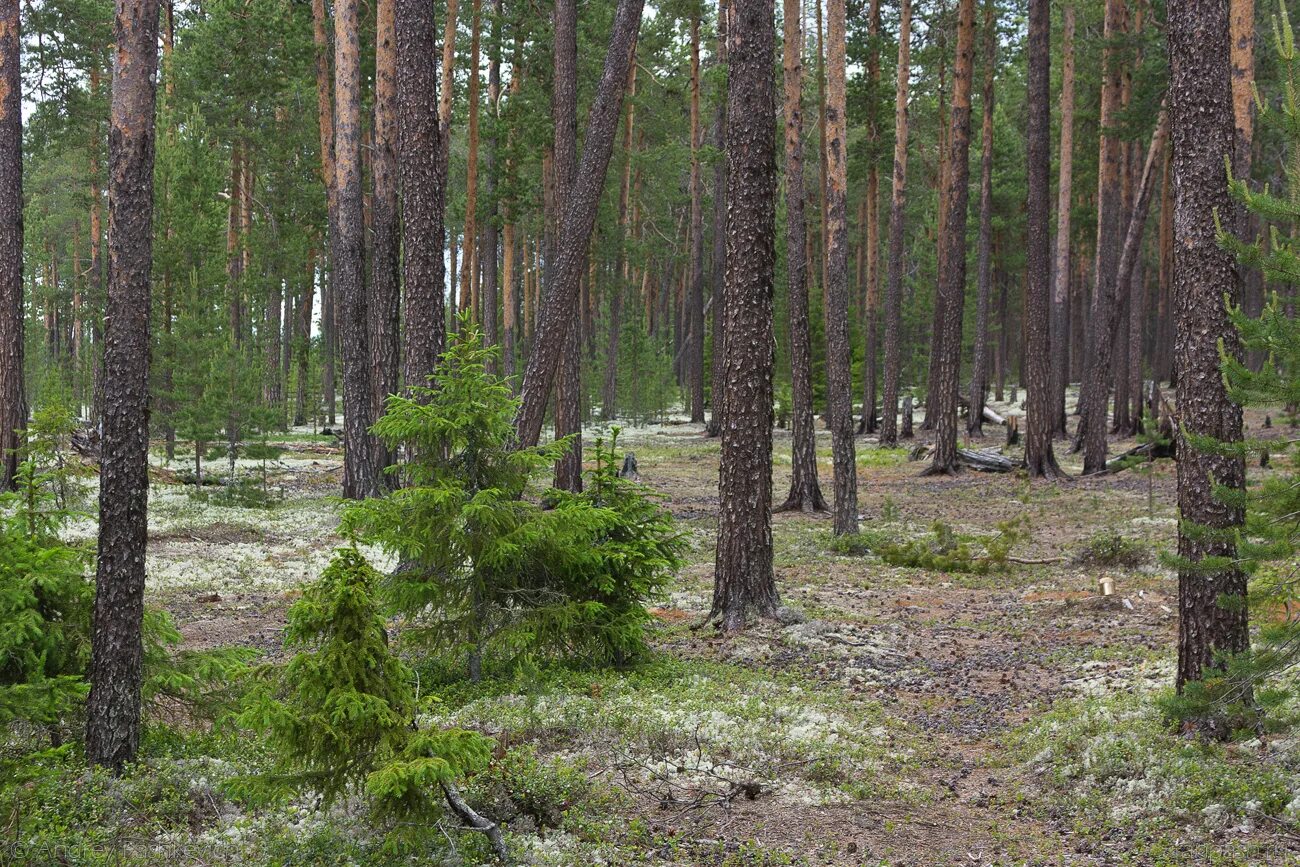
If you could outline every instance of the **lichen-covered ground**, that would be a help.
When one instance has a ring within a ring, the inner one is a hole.
[[[788,616],[729,638],[694,628],[706,613],[711,589],[719,444],[688,423],[625,431],[619,445],[637,454],[643,481],[658,491],[692,537],[690,563],[656,609],[655,660],[629,672],[556,671],[447,689],[439,715],[497,737],[501,765],[466,790],[510,830],[509,840],[525,863],[704,865],[1203,865],[1300,864],[1300,736],[1283,732],[1229,745],[1208,745],[1170,730],[1154,702],[1171,683],[1177,584],[1156,556],[1175,543],[1172,463],[1097,479],[1045,484],[1014,475],[921,479],[906,450],[880,450],[870,438],[858,439],[860,513],[872,538],[920,539],[939,521],[976,550],[1014,519],[1021,536],[1008,569],[976,574],[888,566],[874,553],[836,553],[825,515],[779,514],[774,519],[778,585]],[[276,505],[255,509],[198,501],[161,466],[150,499],[149,596],[172,613],[191,647],[250,646],[275,659],[287,607],[340,543],[331,496],[339,489],[340,456],[326,438],[298,435],[266,469]],[[121,781],[84,777],[66,793],[67,803],[43,804],[87,839],[85,853],[119,853],[131,864],[417,864],[390,856],[356,804],[317,813],[309,801],[256,808],[228,792],[222,782],[259,766],[265,757],[241,735],[218,730],[152,745],[146,769]],[[446,846],[417,863],[477,863],[482,843],[449,827]],[[1116,534],[1129,540],[1127,565],[1082,565],[1081,552]],[[778,430],[774,486],[779,503],[789,484],[789,435]],[[823,488],[830,493],[829,442],[819,439]],[[1100,578],[1113,578],[1114,595],[1099,595]]]

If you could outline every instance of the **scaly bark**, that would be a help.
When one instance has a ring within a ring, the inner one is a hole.
[[[818,482],[814,423],[807,281],[808,253],[807,230],[804,209],[805,198],[802,143],[802,16],[799,0],[783,0],[783,63],[787,252],[786,256],[789,299],[790,355],[792,386],[792,475],[790,492],[778,511],[829,511]]]
[[[896,85],[895,118],[895,138],[890,213],[888,270],[886,287],[884,333],[884,371],[880,441],[883,447],[897,446],[899,383],[901,360],[901,312],[904,259],[904,228],[906,196],[908,124],[908,91],[910,71],[911,0],[901,0]]]
[[[863,412],[858,432],[864,434],[876,433],[877,373],[879,351],[878,340],[879,294],[879,142],[878,96],[881,74],[878,42],[880,34],[880,0],[871,0],[868,19],[869,27],[868,85],[869,89],[868,124],[869,166],[863,206],[864,245],[865,283],[862,301],[864,340],[863,383]]]
[[[825,109],[827,137],[824,141],[828,172],[826,190],[827,233],[826,240],[826,292],[825,315],[828,425],[831,433],[834,476],[833,532],[837,535],[857,533],[857,479],[852,409],[851,346],[849,334],[847,206],[847,158],[845,0],[828,0],[828,99]]]
[[[980,216],[977,258],[978,262],[977,313],[973,350],[971,383],[968,404],[967,433],[972,436],[983,437],[983,418],[987,389],[988,325],[991,287],[993,124],[994,72],[996,57],[996,32],[994,6],[991,0],[986,0],[984,7],[984,53],[985,73],[983,89],[981,157]]]
[[[965,232],[967,219],[971,93],[973,72],[974,0],[960,0],[952,93],[946,192],[944,196],[945,212],[942,263],[936,307],[940,328],[936,339],[934,389],[927,399],[927,420],[934,416],[936,436],[934,460],[927,473],[954,474],[957,470],[957,404],[966,266]]]
[[[1052,424],[1054,436],[1063,437],[1067,434],[1066,423],[1065,394],[1069,378],[1070,341],[1069,337],[1071,210],[1073,174],[1073,134],[1075,91],[1074,37],[1075,25],[1075,7],[1071,3],[1063,9],[1061,120],[1054,278],[1052,292],[1052,322],[1050,338],[1052,357]]]
[[[136,757],[141,735],[142,638],[148,491],[148,378],[156,87],[159,4],[150,0],[116,0],[114,38],[116,61],[113,67],[109,153],[109,270],[105,340],[104,412],[100,470],[100,516],[85,747],[88,761],[117,771]],[[15,109],[16,93],[5,99],[5,110]]]
[[[1232,153],[1234,137],[1230,74],[1227,3],[1222,0],[1187,0],[1170,6],[1167,27],[1175,200],[1174,272],[1177,324],[1175,359],[1177,375],[1179,547],[1179,622],[1177,686],[1180,691],[1190,682],[1201,680],[1218,665],[1218,654],[1243,652],[1249,645],[1245,574],[1236,565],[1236,536],[1245,521],[1240,499],[1226,499],[1215,493],[1218,485],[1240,494],[1245,490],[1244,458],[1199,448],[1193,438],[1208,437],[1225,444],[1242,440],[1242,410],[1229,398],[1220,370],[1222,352],[1239,359],[1242,353],[1238,335],[1228,318],[1228,307],[1238,302],[1239,282],[1233,256],[1216,242],[1216,219],[1233,226],[1236,206],[1227,189],[1223,155]]]
[[[743,628],[751,616],[770,617],[777,613],[778,597],[774,579],[771,522],[772,386],[773,364],[772,300],[775,257],[775,151],[770,119],[776,114],[771,62],[774,50],[774,9],[771,0],[733,0],[728,8],[728,54],[729,76],[727,109],[728,213],[726,296],[728,350],[724,371],[725,404],[719,484],[719,520],[711,616],[725,632]]]
[[[444,291],[445,287],[445,266],[443,251],[445,207],[441,125],[430,95],[436,83],[435,52],[436,31],[431,5],[423,0],[396,0],[395,21],[397,48],[397,86],[402,222],[402,266],[405,294],[404,317],[404,380],[407,387],[426,385],[445,343]]]
[[[398,142],[396,0],[376,0],[376,13],[373,147],[370,162],[372,180],[371,215],[371,249],[372,281],[368,306],[371,359],[372,417],[376,419],[382,415],[386,398],[397,391],[400,368],[400,245],[397,148]],[[377,453],[381,466],[392,461],[381,445]]]
[[[27,410],[24,383],[23,224],[20,6],[18,0],[3,0],[0,4],[0,493],[14,486],[21,443],[20,431],[27,429]]]
[[[722,386],[726,353],[725,310],[725,284],[727,221],[726,202],[726,159],[717,159],[714,170],[713,201],[714,213],[711,271],[712,289],[712,349],[710,415],[707,433],[710,437],[720,435],[723,410],[722,401],[725,390]],[[715,147],[719,153],[726,153],[726,104],[725,90],[717,97],[714,124]],[[719,0],[717,46],[716,63],[725,68],[727,64],[726,35],[728,0]]]

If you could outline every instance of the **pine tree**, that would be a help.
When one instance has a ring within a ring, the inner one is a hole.
[[[26,427],[27,413],[24,380],[24,343],[22,136],[20,53],[20,4],[15,0],[5,0],[0,7],[0,78],[3,82],[3,96],[0,100],[0,202],[0,492],[14,485],[18,462],[19,431]]]

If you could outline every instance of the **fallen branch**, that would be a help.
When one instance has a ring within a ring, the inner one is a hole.
[[[484,833],[498,859],[504,864],[510,864],[509,855],[498,825],[477,813],[463,798],[453,782],[443,782],[442,786],[446,800],[454,813],[471,828]]]

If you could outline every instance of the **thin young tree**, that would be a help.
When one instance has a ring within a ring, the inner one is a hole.
[[[790,355],[792,388],[792,473],[790,493],[778,511],[829,511],[818,482],[813,408],[811,352],[807,282],[808,256],[802,140],[803,129],[802,114],[802,14],[799,0],[783,0],[783,61],[787,246],[787,277],[789,300]]]
[[[1052,444],[1052,394],[1050,337],[1051,275],[1049,230],[1050,210],[1050,48],[1051,28],[1049,0],[1030,0],[1029,7],[1026,149],[1028,179],[1026,252],[1027,262],[1025,297],[1025,356],[1027,403],[1025,442],[1026,448],[1025,460],[1030,477],[1054,479],[1064,475],[1056,461]]]
[[[827,168],[826,199],[827,226],[826,253],[825,315],[828,425],[831,433],[834,480],[833,530],[836,535],[857,533],[857,480],[852,408],[851,347],[849,335],[848,286],[846,65],[846,23],[845,0],[827,0],[828,73],[827,102],[825,109],[827,136],[824,141]]]
[[[520,407],[516,416],[516,429],[521,446],[533,446],[539,441],[546,406],[572,322],[576,319],[579,286],[617,129],[632,53],[635,49],[644,0],[619,0],[601,76],[591,106],[580,164],[568,197],[549,290],[544,300],[524,378]]]
[[[997,36],[994,4],[993,0],[984,0],[984,72],[981,143],[980,217],[977,256],[977,315],[972,357],[972,370],[968,409],[967,433],[972,436],[983,437],[983,419],[987,389],[988,326],[992,276],[992,210],[993,124],[994,81]]]
[[[906,197],[908,122],[908,93],[910,73],[911,0],[901,0],[896,84],[895,135],[890,214],[888,268],[885,297],[884,338],[884,370],[880,442],[882,446],[895,447],[898,439],[898,407],[901,360],[901,312],[904,259],[904,228]]]
[[[1230,80],[1228,4],[1222,0],[1186,0],[1169,6],[1167,32],[1170,79],[1168,94],[1172,133],[1175,204],[1174,272],[1177,324],[1176,346],[1179,539],[1179,621],[1177,689],[1202,679],[1219,664],[1220,654],[1241,652],[1249,647],[1246,576],[1237,565],[1236,536],[1245,521],[1241,496],[1245,482],[1244,460],[1240,452],[1205,447],[1206,439],[1229,445],[1242,441],[1242,409],[1229,398],[1220,370],[1221,354],[1240,360],[1241,343],[1227,313],[1238,302],[1239,278],[1232,254],[1217,243],[1217,225],[1232,225],[1236,207],[1228,192],[1224,161],[1234,147],[1233,108]],[[1238,493],[1236,497],[1223,497],[1222,490]]]
[[[699,17],[698,12],[692,16],[690,27],[690,172],[689,176],[691,221],[690,280],[688,303],[688,359],[690,391],[690,418],[692,422],[704,423],[704,325],[705,319],[703,305],[704,273],[703,189],[700,158],[700,86]]]
[[[444,299],[445,265],[442,253],[445,183],[441,177],[441,132],[435,104],[427,96],[436,88],[436,30],[431,5],[423,0],[396,0],[397,82],[402,223],[402,266],[405,297],[404,312],[404,381],[408,387],[422,385],[433,372],[445,338]]]
[[[143,621],[148,484],[148,381],[156,88],[159,6],[155,0],[116,0],[114,34],[117,58],[112,74],[109,153],[109,267],[105,329],[104,406],[100,470],[99,526],[89,694],[86,710],[86,755],[90,762],[117,770],[137,756],[141,732]]]
[[[727,221],[726,202],[726,159],[717,159],[715,163],[713,185],[713,233],[711,271],[712,289],[712,347],[710,415],[707,431],[708,436],[719,436],[723,411],[722,402],[725,391],[722,386],[726,353],[725,310],[726,230]],[[714,145],[718,153],[724,154],[726,147],[726,103],[724,86],[716,101],[714,121]],[[728,0],[719,0],[717,20],[716,63],[725,68],[727,63],[726,46],[726,29]]]
[[[771,64],[775,46],[774,6],[771,0],[732,0],[728,7],[727,187],[728,223],[726,274],[728,352],[724,369],[725,406],[719,484],[719,521],[711,615],[724,631],[741,630],[752,616],[775,617],[779,601],[774,578],[771,521],[773,386],[773,283],[775,260],[775,144],[770,122],[776,111]]]
[[[958,10],[958,28],[951,99],[951,116],[942,243],[941,268],[936,304],[939,329],[934,338],[936,342],[934,388],[927,400],[927,420],[933,412],[936,433],[934,459],[926,474],[952,474],[957,472],[957,407],[966,267],[966,233],[969,167],[969,152],[974,30],[974,0],[960,0]]]
[[[1052,424],[1054,436],[1066,436],[1066,389],[1069,378],[1069,335],[1071,215],[1073,172],[1073,137],[1075,90],[1074,35],[1075,29],[1075,8],[1072,3],[1065,6],[1063,13],[1062,48],[1062,89],[1060,98],[1061,124],[1060,137],[1055,258],[1052,294],[1052,321],[1050,339],[1052,358]]]
[[[338,307],[344,383],[344,461],[343,496],[358,499],[376,494],[380,488],[373,439],[369,431],[373,416],[367,304],[364,272],[361,161],[361,96],[358,0],[337,0],[335,7],[335,98],[334,153],[338,206],[337,235],[331,239],[332,281]]]
[[[8,490],[14,483],[19,460],[20,432],[28,426],[24,382],[24,315],[22,273],[23,227],[20,3],[16,0],[3,0],[0,4],[0,80],[4,85],[0,97],[0,491]]]
[[[858,434],[877,433],[876,413],[879,318],[879,152],[880,137],[878,96],[881,76],[879,41],[881,26],[881,0],[871,0],[868,15],[868,108],[867,131],[869,150],[869,162],[866,187],[861,210],[862,229],[864,234],[859,252],[859,282],[865,276],[861,308],[864,333],[863,392],[863,409]]]

